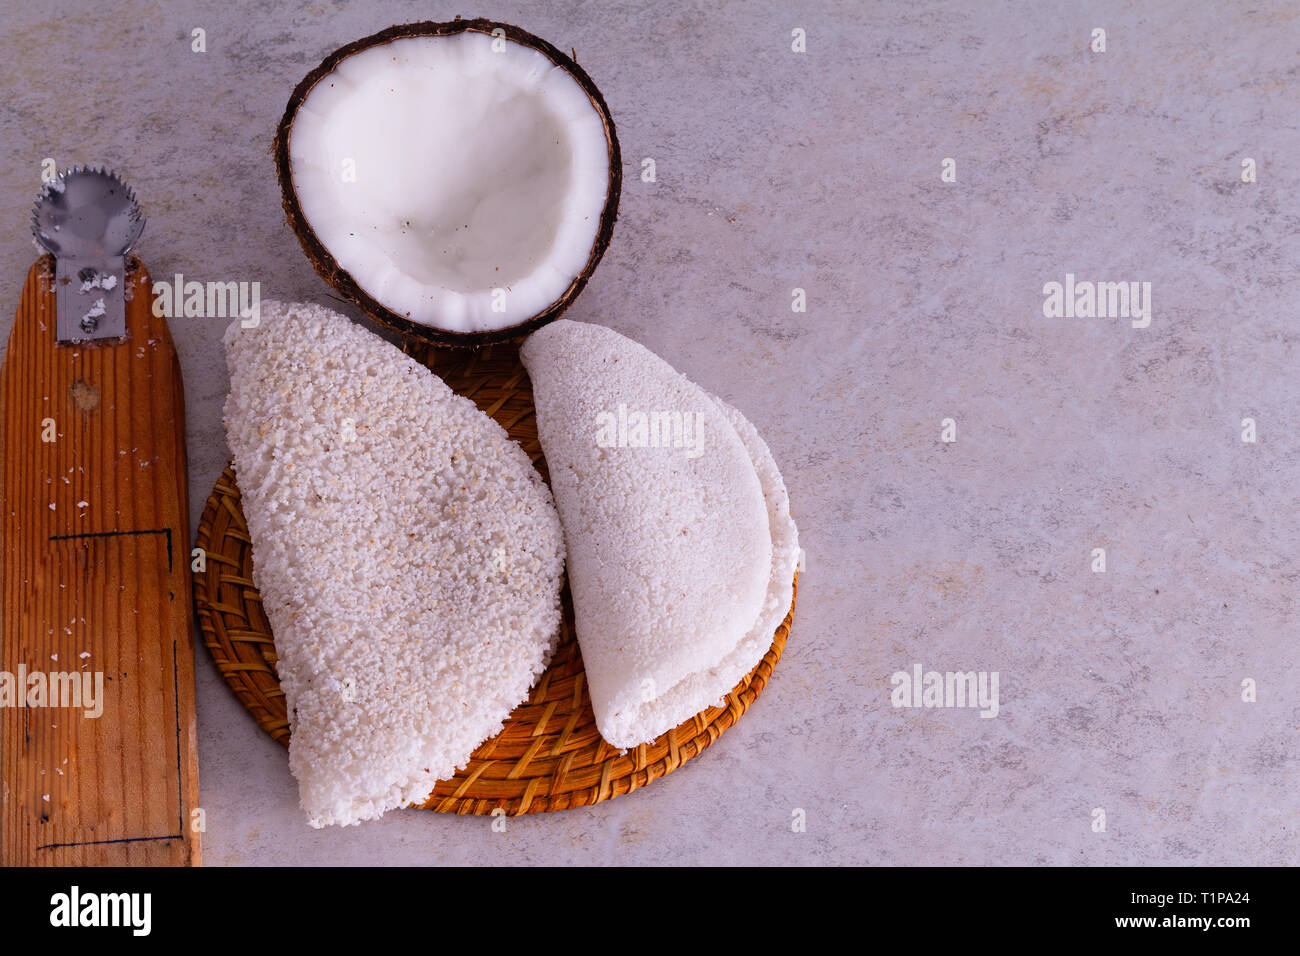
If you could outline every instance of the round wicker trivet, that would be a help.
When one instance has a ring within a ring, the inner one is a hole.
[[[439,784],[422,808],[462,814],[487,814],[499,807],[511,815],[565,809],[600,802],[645,786],[699,754],[739,718],[762,691],[785,645],[794,608],[775,633],[772,647],[755,669],[726,696],[725,706],[709,708],[650,743],[622,753],[606,744],[597,732],[573,625],[573,612],[567,583],[563,590],[564,621],[555,656],[528,699],[511,714],[501,733],[476,749],[465,769]],[[206,570],[194,573],[194,593],[199,630],[221,675],[262,728],[287,747],[290,736],[285,700],[275,673],[276,654],[270,628],[252,579],[252,548],[232,467],[227,466],[208,499],[194,543],[206,552]],[[522,446],[545,478],[547,471],[538,440],[531,389],[515,345],[505,343],[476,352],[407,349],[432,368],[457,392],[472,399]]]

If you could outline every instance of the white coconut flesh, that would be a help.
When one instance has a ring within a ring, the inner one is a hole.
[[[538,51],[517,42],[469,31],[453,35],[399,38],[349,55],[311,89],[294,116],[289,144],[291,178],[300,208],[319,240],[365,292],[394,314],[424,325],[461,333],[499,329],[523,322],[557,302],[585,268],[598,233],[610,177],[607,139],[599,110],[572,75]]]

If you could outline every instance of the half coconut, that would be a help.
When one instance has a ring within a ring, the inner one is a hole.
[[[611,114],[598,88],[576,62],[542,39],[511,25],[479,19],[398,25],[334,51],[296,87],[278,128],[274,152],[288,220],[316,269],[332,286],[379,322],[417,339],[442,344],[474,346],[520,337],[560,315],[584,287],[610,242],[621,188],[621,157]]]

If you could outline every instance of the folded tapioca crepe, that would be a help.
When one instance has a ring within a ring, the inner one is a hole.
[[[257,327],[233,323],[224,337],[232,386],[225,407],[225,422],[253,547],[253,576],[271,625],[291,724],[290,763],[310,825],[352,824],[428,797],[436,781],[453,776],[480,743],[494,735],[546,667],[559,629],[563,560],[562,530],[548,490],[524,453],[499,426],[425,368],[382,339],[323,307],[263,302]]]
[[[699,388],[647,349],[603,326],[557,320],[530,336],[520,352],[533,384],[539,434],[565,536],[577,632],[599,732],[612,745],[626,749],[652,740],[721,699],[763,658],[790,607],[799,544],[784,484],[765,443],[741,413]]]

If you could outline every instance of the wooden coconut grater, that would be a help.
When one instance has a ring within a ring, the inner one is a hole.
[[[0,865],[198,865],[200,858],[188,508],[183,389],[179,364],[165,318],[153,314],[150,277],[141,262],[128,255],[145,222],[131,190],[107,169],[74,168],[44,188],[33,212],[36,241],[49,253],[29,269],[0,371],[0,779]]]

